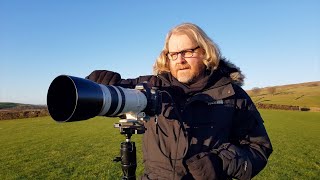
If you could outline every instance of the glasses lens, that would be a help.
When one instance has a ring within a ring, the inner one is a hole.
[[[189,58],[187,57],[192,57],[193,56],[193,52],[191,51],[185,51],[184,53],[184,57]]]
[[[170,60],[174,60],[177,59],[178,54],[176,53],[168,53],[168,57]]]

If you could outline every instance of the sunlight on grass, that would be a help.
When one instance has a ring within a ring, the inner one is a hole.
[[[113,163],[113,158],[119,155],[120,147],[120,143],[125,139],[113,125],[118,119],[113,118],[98,117],[85,121],[69,123],[57,123],[49,117],[43,117],[41,118],[35,118],[15,120],[8,120],[0,121],[0,162],[1,166],[0,171],[0,179],[115,179],[119,179],[122,175],[120,163]],[[320,113],[283,111],[261,110],[262,115],[271,140],[273,145],[274,151],[266,168],[254,179],[315,179],[320,177],[320,136]],[[132,140],[136,142],[137,150],[138,164],[137,175],[141,175],[143,171],[141,148],[141,139],[142,135],[134,135]]]

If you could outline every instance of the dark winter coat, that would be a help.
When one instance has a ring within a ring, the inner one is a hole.
[[[142,76],[136,79],[121,79],[119,74],[108,71],[94,71],[87,78],[103,84],[112,84],[132,88],[137,84],[144,81],[148,81],[153,86],[157,86],[162,92],[162,112],[157,116],[151,118],[151,120],[145,123],[146,131],[143,136],[143,158],[145,167],[145,171],[142,179],[226,179],[230,178],[245,179],[250,179],[264,168],[272,151],[272,147],[260,115],[252,101],[245,91],[240,87],[236,81],[230,78],[230,73],[238,71],[238,69],[231,67],[226,61],[221,61],[218,69],[208,73],[207,77],[193,85],[187,86],[177,81],[170,73],[166,73],[155,76]]]

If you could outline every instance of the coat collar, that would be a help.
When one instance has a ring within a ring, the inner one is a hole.
[[[219,101],[217,100],[222,100],[232,96],[235,94],[235,91],[232,84],[230,79],[223,79],[219,80],[220,84],[219,86],[217,85],[210,88],[202,92],[198,93],[194,95],[188,100],[188,104],[193,102],[196,101],[203,101],[209,103],[213,103]]]

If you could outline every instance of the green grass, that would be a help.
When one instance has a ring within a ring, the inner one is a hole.
[[[118,121],[114,119],[98,117],[91,120],[71,123],[57,123],[47,116],[40,118],[35,118],[15,120],[0,121],[0,179],[87,179],[106,178],[114,179],[122,175],[120,164],[112,162],[113,158],[119,154],[120,144],[125,139],[123,135],[120,135],[119,130],[113,127],[113,123]],[[141,142],[137,142],[137,149],[141,149]],[[139,165],[138,173],[142,171],[142,165]],[[137,155],[141,157],[140,150]],[[132,137],[135,140],[140,137]]]
[[[120,143],[126,138],[112,125],[119,120],[110,118],[98,117],[85,121],[69,123],[56,123],[49,117],[42,117],[40,118],[35,118],[15,120],[8,120],[0,121],[0,179],[119,179],[122,175],[120,163],[116,163],[112,162],[113,158],[119,155]],[[273,145],[274,151],[267,166],[255,179],[318,179],[320,175],[320,113],[283,111],[261,110],[262,115],[271,140]],[[138,163],[137,175],[141,175],[143,170],[141,150],[141,135],[134,135],[132,139],[136,142],[137,149]]]
[[[261,113],[265,121],[265,125],[268,131],[273,147],[274,151],[270,158],[268,165],[256,179],[320,179],[320,113],[316,112],[283,111],[267,110],[261,110]]]

